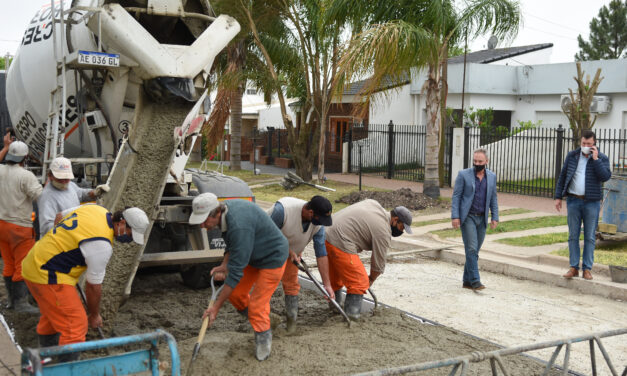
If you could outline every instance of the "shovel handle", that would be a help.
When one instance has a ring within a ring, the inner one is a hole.
[[[209,321],[209,316],[207,316],[203,319],[202,324],[199,333],[197,341],[197,345],[202,343],[208,327]],[[212,299],[209,303],[207,309],[211,308],[214,304],[215,300]]]
[[[313,276],[309,271],[306,263],[302,260],[298,262],[294,260],[293,263],[297,266],[299,270],[304,271],[314,284],[323,294],[335,307],[343,316],[347,322],[348,326],[351,327],[351,322],[349,318],[344,311],[336,301],[329,296],[328,292],[324,288]]]

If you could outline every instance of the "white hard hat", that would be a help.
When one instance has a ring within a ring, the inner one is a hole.
[[[62,157],[58,157],[53,160],[51,164],[50,169],[54,177],[58,179],[75,179],[72,171],[71,161],[69,159]]]
[[[10,144],[8,152],[5,158],[6,160],[18,163],[22,162],[27,155],[29,150],[27,145],[21,141],[14,141]]]
[[[215,209],[219,206],[219,202],[217,196],[212,193],[202,193],[193,199],[192,204],[192,213],[189,219],[189,225],[196,225],[204,222],[207,218],[211,211]]]
[[[125,220],[127,224],[132,230],[132,237],[134,242],[141,245],[144,244],[144,236],[149,225],[149,221],[147,216],[143,210],[134,206],[123,211],[122,215]]]

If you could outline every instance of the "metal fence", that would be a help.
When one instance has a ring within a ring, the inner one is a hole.
[[[566,129],[560,125],[554,128],[520,129],[505,130],[485,129],[465,127],[464,132],[465,152],[464,161],[464,168],[472,166],[473,151],[479,148],[487,149],[489,156],[489,168],[497,174],[497,188],[501,192],[548,197],[554,196],[555,185],[567,153],[575,149],[575,140],[572,130]],[[625,173],[627,169],[627,130],[611,129],[595,129],[598,150],[607,155],[610,161],[610,167],[614,173]]]
[[[387,124],[353,124],[346,140],[349,144],[349,172],[359,172],[359,156],[361,152],[361,173],[367,173],[392,179],[397,179],[413,181],[424,181],[426,150],[426,125],[401,125],[391,122]],[[445,147],[444,160],[439,162],[445,166],[445,180],[450,185],[451,174],[452,144],[452,128],[446,128],[444,137]]]

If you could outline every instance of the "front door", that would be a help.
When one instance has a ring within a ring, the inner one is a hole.
[[[329,152],[335,154],[342,154],[342,147],[344,140],[344,135],[348,132],[351,119],[349,118],[331,118],[330,121]]]

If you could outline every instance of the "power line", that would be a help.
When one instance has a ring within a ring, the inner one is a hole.
[[[537,29],[527,26],[525,26],[524,29],[527,29],[543,33],[557,37],[567,39],[574,41],[578,41],[576,40],[578,39],[570,37],[562,35],[557,34],[543,30]]]
[[[527,15],[540,20],[554,25],[560,27],[573,31],[577,32],[581,34],[584,34],[581,30],[575,29],[571,27],[557,23],[553,21],[537,16],[525,11],[522,12],[525,13]]]

